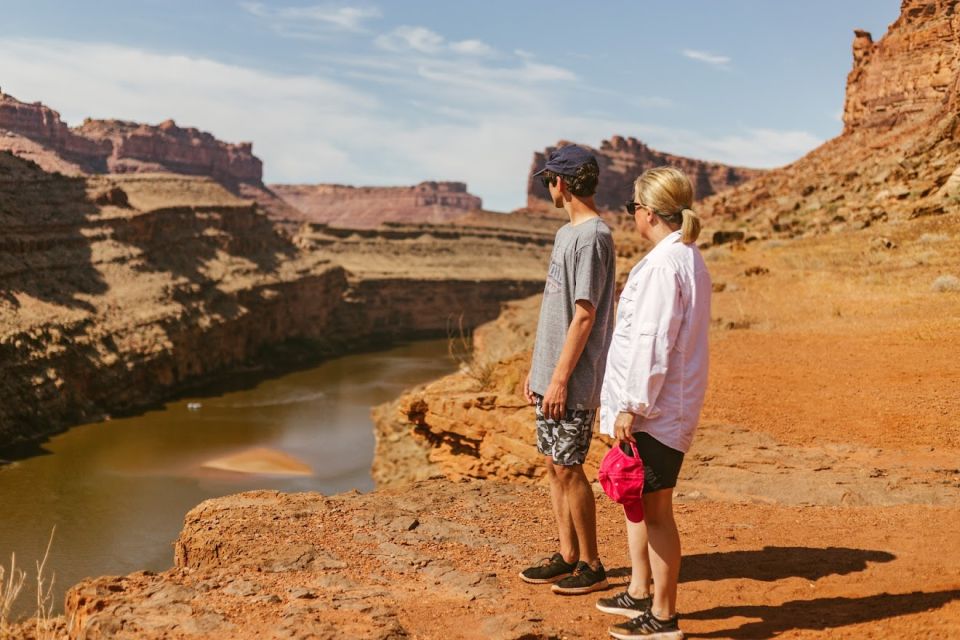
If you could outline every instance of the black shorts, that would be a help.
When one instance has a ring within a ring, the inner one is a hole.
[[[645,432],[635,432],[633,435],[637,444],[637,449],[644,466],[644,481],[643,494],[675,488],[685,454],[663,444]],[[633,457],[632,447],[627,443],[621,443],[621,449],[626,455]]]

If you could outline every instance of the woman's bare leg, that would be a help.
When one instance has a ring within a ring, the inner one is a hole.
[[[673,489],[666,489],[643,495],[645,521],[649,552],[649,559],[654,585],[654,593],[652,612],[657,618],[668,619],[676,613],[677,591],[681,558],[681,548],[679,534],[673,514],[672,503]]]

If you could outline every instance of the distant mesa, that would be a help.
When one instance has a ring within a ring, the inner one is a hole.
[[[262,186],[262,161],[252,153],[252,144],[248,142],[236,144],[222,142],[210,134],[194,128],[183,128],[168,120],[156,126],[117,120],[87,120],[79,127],[70,128],[61,119],[59,113],[40,103],[24,103],[9,95],[0,93],[0,148],[35,162],[44,170],[50,172],[58,171],[70,175],[117,173],[167,172],[182,174],[208,176],[230,186],[245,183]]]
[[[743,183],[764,173],[764,171],[693,159],[653,150],[637,138],[615,136],[602,142],[599,149],[590,148],[596,157],[600,166],[601,178],[596,197],[598,207],[605,210],[617,210],[632,194],[634,180],[647,169],[663,165],[673,165],[687,173],[694,185],[697,199],[701,199]],[[560,140],[554,147],[549,147],[542,152],[535,152],[527,184],[528,208],[534,210],[553,209],[548,193],[539,180],[533,179],[533,173],[542,168],[549,154],[556,149],[572,142]]]
[[[867,31],[855,30],[852,46],[852,68],[848,76],[843,114],[844,132],[786,167],[779,168],[737,188],[713,196],[701,205],[701,212],[739,226],[753,234],[794,237],[814,235],[847,228],[861,229],[882,220],[900,220],[960,211],[960,41],[957,37],[957,0],[903,0],[900,15],[878,42]]]
[[[373,228],[384,222],[413,223],[443,223],[482,209],[482,199],[469,193],[464,183],[427,181],[410,187],[355,187],[330,184],[265,186],[262,181],[263,163],[253,152],[251,142],[226,143],[203,131],[190,127],[181,127],[171,119],[155,125],[119,120],[85,120],[82,125],[72,128],[62,121],[58,112],[40,103],[25,103],[0,91],[0,150],[36,163],[43,171],[73,176],[103,174],[168,173],[211,177],[241,198],[255,201],[262,212],[273,219],[290,222],[309,222],[358,228]]]
[[[270,190],[303,214],[303,219],[310,222],[352,228],[369,228],[378,226],[383,222],[418,223],[444,223],[482,209],[482,199],[467,192],[467,184],[459,182],[440,182],[426,181],[413,186],[391,187],[358,187],[330,184],[300,185],[278,184],[268,186]]]

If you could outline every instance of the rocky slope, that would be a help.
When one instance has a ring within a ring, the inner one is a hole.
[[[743,228],[757,234],[789,236],[820,233],[850,227],[864,227],[885,219],[904,219],[955,212],[960,205],[960,144],[958,140],[960,105],[960,37],[956,0],[903,0],[900,16],[877,43],[867,32],[856,31],[853,46],[853,68],[848,77],[844,116],[844,132],[789,166],[772,171],[740,187],[710,198],[700,206],[703,213],[722,219],[727,226]]]
[[[411,223],[440,223],[452,220],[482,208],[482,199],[468,193],[466,184],[454,182],[423,182],[417,185],[408,187],[358,187],[322,184],[310,185],[290,185],[282,184],[270,185],[271,190],[302,213],[302,219],[310,222],[350,228],[373,228],[384,222]]]
[[[57,112],[40,103],[24,103],[9,95],[0,93],[0,148],[31,160],[47,171],[58,171],[70,175],[108,173],[170,172],[179,174],[208,176],[231,186],[241,183],[262,185],[262,163],[252,152],[252,143],[229,144],[218,140],[208,133],[192,128],[180,128],[171,119],[156,126],[115,120],[86,120],[81,127],[70,128],[61,119]]]
[[[739,185],[763,173],[763,171],[682,157],[654,150],[637,139],[615,136],[609,140],[604,140],[598,149],[591,149],[598,161],[602,178],[595,198],[599,207],[606,210],[619,210],[623,203],[631,196],[635,179],[648,168],[667,164],[676,166],[686,172],[695,186],[696,197],[700,199]],[[538,179],[533,179],[533,173],[542,168],[550,152],[571,142],[559,141],[556,145],[535,153],[527,183],[528,202],[527,207],[534,210],[548,210],[553,208],[547,192]]]
[[[453,322],[469,327],[496,317],[502,300],[526,296],[540,289],[548,242],[544,234],[500,233],[494,228],[395,229],[392,236],[349,232],[333,235],[307,227],[294,238],[279,230],[249,201],[238,199],[211,179],[163,174],[69,177],[46,173],[37,166],[7,154],[0,154],[0,353],[0,442],[5,446],[42,436],[72,423],[149,404],[186,385],[244,363],[263,361],[263,351],[287,345],[276,358],[309,358],[404,337],[444,335]],[[499,262],[477,261],[477,255],[501,256]]]

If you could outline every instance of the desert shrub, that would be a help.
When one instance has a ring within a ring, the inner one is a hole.
[[[924,233],[918,238],[917,242],[923,244],[933,244],[945,242],[950,240],[950,236],[945,234],[929,233]]]
[[[960,279],[952,275],[942,275],[934,281],[931,288],[935,292],[951,292],[960,291]]]

